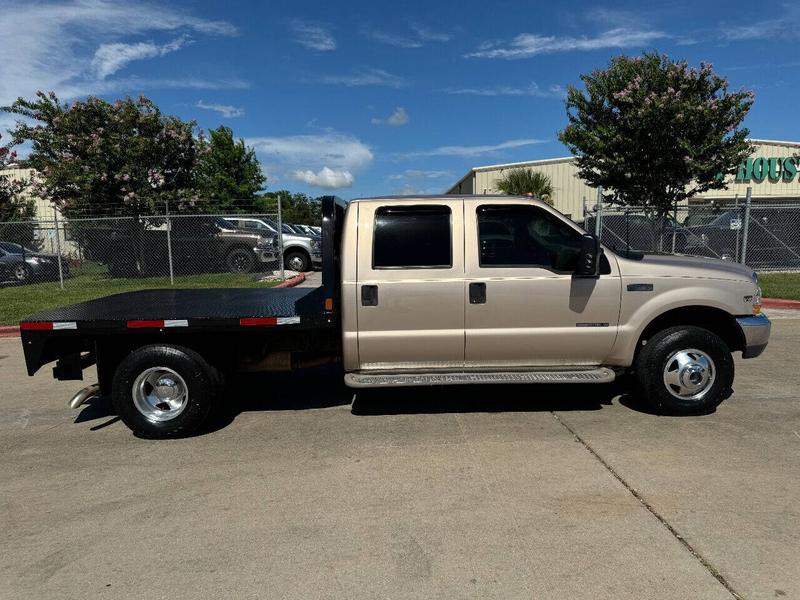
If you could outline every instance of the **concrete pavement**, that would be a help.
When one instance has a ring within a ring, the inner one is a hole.
[[[65,402],[83,383],[55,383],[46,372],[25,378],[18,339],[0,339],[0,598],[615,598],[800,598],[800,514],[800,408],[794,380],[800,341],[800,318],[780,315],[767,353],[756,361],[738,361],[735,394],[712,415],[687,418],[657,417],[620,392],[621,386],[551,387],[517,386],[369,392],[354,398],[333,369],[241,381],[231,396],[245,398],[241,412],[223,428],[186,440],[147,441],[134,438],[101,400],[73,414]]]

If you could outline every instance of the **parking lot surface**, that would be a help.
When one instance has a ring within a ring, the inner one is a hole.
[[[65,404],[83,382],[54,382],[46,371],[26,378],[18,339],[0,339],[0,598],[676,598],[800,598],[800,404],[796,384],[800,351],[800,318],[777,312],[770,347],[761,359],[737,362],[736,393],[713,414],[699,417],[662,417],[651,414],[619,385],[600,387],[505,386],[374,391],[354,396],[335,369],[242,380],[231,393],[242,409],[222,427],[190,439],[163,441],[138,440],[115,417],[102,399],[73,412]]]

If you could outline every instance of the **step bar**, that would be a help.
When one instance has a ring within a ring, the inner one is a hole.
[[[601,367],[599,368],[579,368],[535,369],[512,371],[458,371],[412,372],[361,371],[345,374],[345,383],[350,387],[361,388],[455,385],[498,384],[518,384],[609,383],[615,381],[616,373],[610,368]]]

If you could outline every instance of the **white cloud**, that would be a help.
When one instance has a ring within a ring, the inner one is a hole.
[[[369,147],[353,136],[332,132],[316,135],[300,135],[281,137],[253,137],[246,140],[247,144],[254,147],[258,152],[273,162],[279,162],[291,165],[295,168],[320,168],[324,166],[351,170],[366,166],[373,160],[373,155]]]
[[[362,34],[367,38],[376,42],[402,48],[418,48],[424,46],[421,40],[398,34],[391,33],[371,28],[366,27],[361,29]]]
[[[405,79],[399,76],[390,73],[382,69],[374,68],[361,68],[353,71],[352,73],[344,75],[324,75],[320,77],[307,80],[313,83],[320,83],[334,85],[342,85],[348,87],[375,86],[398,88],[408,85]]]
[[[235,106],[212,103],[206,103],[202,100],[200,100],[194,105],[199,108],[216,112],[223,116],[225,118],[233,118],[243,116],[245,113],[244,109]]]
[[[385,119],[379,118],[372,118],[370,123],[377,125],[384,123],[393,126],[398,127],[406,125],[409,121],[409,117],[406,111],[403,107],[397,107],[391,115]]]
[[[125,42],[125,45],[137,45],[126,38],[137,35],[174,32],[192,32],[205,35],[235,35],[238,31],[230,23],[199,18],[184,11],[144,0],[80,0],[33,2],[22,0],[5,0],[0,15],[0,74],[0,104],[10,103],[19,96],[31,97],[37,90],[55,91],[63,97],[77,96],[89,93],[101,93],[108,81],[99,77],[93,65],[95,54],[93,50],[106,45]],[[138,57],[146,51],[140,48]]]
[[[324,167],[317,172],[310,170],[296,170],[291,175],[292,179],[304,182],[312,186],[329,189],[346,188],[352,187],[354,180],[354,176],[348,170],[335,170],[328,167]]]
[[[442,170],[425,170],[407,169],[401,173],[392,175],[388,178],[391,180],[415,180],[438,179],[448,177],[452,177],[452,173],[450,171]]]
[[[294,36],[294,41],[299,44],[307,48],[319,51],[330,51],[335,50],[337,46],[336,41],[329,28],[321,24],[302,21],[293,21],[291,25]]]
[[[446,42],[453,38],[452,34],[444,32],[437,31],[420,24],[414,23],[410,25],[411,32],[405,33],[399,33],[389,32],[370,26],[362,26],[360,30],[363,36],[373,41],[401,48],[419,48],[430,42]]]
[[[515,139],[491,145],[459,145],[443,146],[427,150],[421,150],[408,152],[397,155],[402,158],[414,158],[444,156],[452,156],[473,157],[515,148],[544,143],[551,140],[533,139]]]
[[[450,89],[444,90],[448,93],[462,95],[472,95],[493,97],[498,96],[526,96],[546,98],[557,97],[562,97],[565,93],[565,89],[559,85],[551,85],[547,89],[543,89],[533,82],[526,87],[500,86],[477,88],[468,88]]]
[[[412,24],[411,27],[417,35],[419,39],[426,41],[437,42],[446,42],[452,40],[453,34],[446,32],[437,31],[420,24]]]
[[[98,78],[103,79],[115,73],[133,61],[159,57],[178,50],[192,42],[187,36],[182,36],[172,41],[162,45],[158,45],[152,42],[126,43],[113,43],[101,44],[96,51],[92,62],[92,66]]]
[[[254,148],[266,170],[282,177],[298,180],[320,187],[349,187],[355,179],[353,173],[368,166],[373,161],[374,155],[368,146],[353,136],[331,131],[318,134],[299,135],[280,137],[255,137],[246,139],[246,144]]]
[[[192,89],[196,90],[239,89],[246,89],[251,86],[248,82],[238,79],[229,79],[211,80],[196,78],[152,78],[129,77],[108,79],[102,81],[84,82],[73,84],[64,84],[59,89],[62,98],[70,98],[87,94],[107,94],[125,92],[136,94],[143,93],[147,90],[158,89]]]
[[[562,37],[525,33],[517,35],[508,43],[494,43],[485,44],[476,51],[466,55],[467,57],[509,59],[521,59],[549,53],[572,51],[585,51],[609,48],[622,48],[646,46],[656,41],[670,36],[664,32],[646,29],[642,30],[622,27],[610,30],[593,37]]]

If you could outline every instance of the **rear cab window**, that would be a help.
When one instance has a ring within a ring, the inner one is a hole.
[[[450,269],[453,265],[452,246],[452,212],[450,207],[441,205],[412,205],[410,206],[382,206],[375,210],[372,264],[372,269]]]

